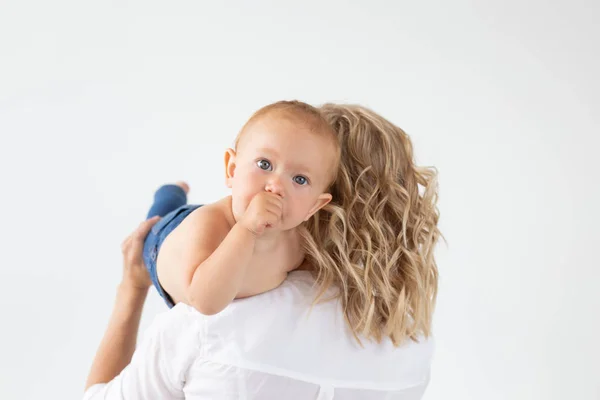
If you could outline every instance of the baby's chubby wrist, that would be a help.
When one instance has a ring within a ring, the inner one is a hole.
[[[239,221],[233,226],[232,231],[237,231],[237,234],[244,235],[242,236],[247,236],[253,240],[259,239],[260,235],[256,232],[250,227],[249,227],[241,221]]]

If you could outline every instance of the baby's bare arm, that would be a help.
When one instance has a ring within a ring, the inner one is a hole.
[[[160,253],[159,281],[175,302],[181,301],[194,307],[204,314],[209,315],[217,313],[226,307],[236,296],[240,289],[254,250],[255,237],[250,231],[237,224],[231,229],[220,209],[204,205],[185,219],[182,223],[165,241]]]
[[[225,308],[238,294],[246,277],[246,273],[253,255],[256,238],[253,233],[236,223],[214,252],[203,262],[197,267],[191,281],[188,293],[190,304],[204,314],[209,315],[216,314]]]
[[[229,229],[226,219],[222,216],[217,208],[208,204],[197,209],[184,219],[180,225],[172,232],[168,236],[161,247],[157,262],[157,271],[160,284],[172,298],[175,303],[182,302],[190,304],[187,295],[192,278],[197,267],[216,249],[227,234]]]

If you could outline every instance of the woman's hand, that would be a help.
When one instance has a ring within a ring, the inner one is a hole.
[[[122,284],[127,285],[135,289],[146,290],[151,286],[152,282],[143,261],[142,253],[145,239],[152,227],[160,218],[158,215],[141,223],[136,230],[125,239],[121,246],[123,257],[123,273]]]

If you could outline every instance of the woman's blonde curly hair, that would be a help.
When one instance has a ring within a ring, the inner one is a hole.
[[[331,284],[340,289],[336,297],[340,298],[347,322],[359,343],[359,335],[380,342],[383,337],[389,337],[396,347],[409,338],[416,341],[420,336],[429,337],[431,330],[431,322],[437,293],[438,273],[433,251],[439,237],[437,199],[437,174],[434,168],[418,167],[414,164],[412,145],[408,135],[401,129],[369,109],[354,105],[324,104],[319,111],[337,134],[341,149],[341,159],[337,177],[331,187],[332,201],[305,223],[301,231],[307,256],[320,289],[314,303],[318,303]]]

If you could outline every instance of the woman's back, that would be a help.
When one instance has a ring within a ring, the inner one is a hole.
[[[181,385],[187,399],[341,399],[345,400],[366,399],[420,399],[428,382],[433,348],[432,340],[410,341],[397,348],[387,338],[379,344],[364,340],[362,349],[345,323],[338,300],[319,304],[310,309],[316,290],[312,276],[306,271],[296,271],[277,289],[254,297],[235,301],[221,313],[206,317],[187,305],[180,304],[168,312],[158,317],[148,339],[158,345],[156,351],[163,351],[168,373],[175,386]]]

